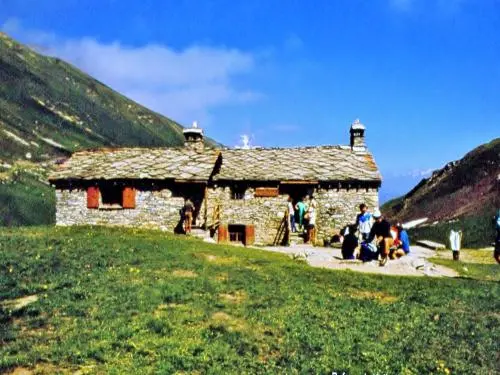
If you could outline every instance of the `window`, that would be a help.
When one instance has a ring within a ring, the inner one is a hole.
[[[116,205],[123,206],[123,187],[110,185],[101,187],[100,188],[101,195],[102,199],[102,204],[111,206]]]
[[[234,224],[230,224],[229,226],[228,224],[229,241],[232,242],[240,242],[245,243],[245,225]]]
[[[231,199],[236,200],[240,200],[244,199],[246,190],[246,186],[236,185],[232,187],[231,192]]]
[[[87,207],[90,209],[131,209],[135,208],[135,189],[131,187],[126,187],[119,185],[106,184],[98,187],[94,186],[87,188]]]

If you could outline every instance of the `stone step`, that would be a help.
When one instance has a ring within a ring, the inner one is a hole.
[[[421,241],[417,241],[416,244],[433,250],[444,249],[447,247],[443,244],[438,243],[433,241],[427,240],[419,240]]]

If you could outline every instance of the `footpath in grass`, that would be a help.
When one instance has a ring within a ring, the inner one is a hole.
[[[330,373],[335,370],[349,369],[351,374],[363,373],[418,374],[426,373],[489,374],[498,373],[500,320],[500,286],[498,282],[467,279],[438,279],[373,275],[311,268],[303,262],[293,260],[283,255],[245,248],[212,245],[159,232],[87,227],[74,228],[4,229],[0,234],[0,300],[37,295],[37,300],[18,310],[5,307],[0,310],[0,373],[22,368],[42,373],[113,373],[117,374],[182,373]]]

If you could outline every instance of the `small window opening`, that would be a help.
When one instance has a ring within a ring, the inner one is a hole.
[[[229,238],[230,242],[238,242],[245,243],[245,225],[233,224],[229,224],[231,225],[228,225]]]
[[[108,186],[104,186],[100,188],[102,199],[103,205],[117,206],[123,206],[123,186],[109,185]]]
[[[240,200],[244,199],[246,190],[246,186],[236,185],[231,189],[231,198],[234,200]]]

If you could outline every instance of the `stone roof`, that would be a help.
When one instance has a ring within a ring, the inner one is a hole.
[[[320,147],[239,149],[207,149],[200,151],[184,148],[125,148],[92,150],[76,152],[67,160],[49,177],[50,181],[62,180],[125,179],[167,179],[201,181],[208,181],[214,172],[213,180],[286,181],[381,181],[381,176],[372,155],[368,152],[354,152],[348,146],[322,146]],[[219,155],[222,162],[220,168],[216,168]]]
[[[101,149],[76,152],[71,157],[58,167],[54,173],[49,177],[49,181],[72,179],[81,179],[85,180],[102,179],[108,180],[115,179],[166,179],[189,180],[202,180],[207,181],[213,171],[219,152],[213,149],[207,149],[202,152],[184,148],[118,148],[114,149]]]
[[[222,165],[219,173],[214,176],[214,180],[247,180],[298,181],[343,181],[347,180],[362,181],[381,181],[381,176],[372,155],[368,152],[353,152],[349,146],[323,146],[319,147],[279,148],[235,149],[221,151],[222,157]]]

